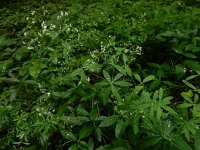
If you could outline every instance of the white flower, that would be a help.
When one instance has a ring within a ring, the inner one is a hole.
[[[34,15],[35,13],[35,11],[31,11],[31,15]]]

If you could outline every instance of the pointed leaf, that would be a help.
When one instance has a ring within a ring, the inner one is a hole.
[[[105,79],[110,83],[112,82],[111,78],[108,72],[104,70],[103,73]]]
[[[155,76],[153,75],[149,75],[151,76],[148,76],[144,79],[142,83],[145,83],[151,81],[155,79]]]
[[[120,116],[112,115],[114,116],[110,116],[104,119],[99,126],[100,127],[107,127],[111,126],[116,123],[119,117]]]
[[[113,81],[116,81],[124,75],[120,73],[119,73],[114,77]]]
[[[141,79],[139,75],[138,74],[134,74],[135,79],[141,83]]]
[[[92,132],[93,130],[93,126],[86,125],[82,127],[79,133],[79,139],[82,139],[89,136]]]
[[[118,91],[114,85],[111,85],[111,89],[112,93],[118,102],[122,101],[121,100],[121,98]]]
[[[123,87],[127,87],[132,86],[132,84],[128,82],[124,81],[117,81],[113,83],[115,84]]]

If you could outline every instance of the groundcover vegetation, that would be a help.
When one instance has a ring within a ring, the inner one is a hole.
[[[38,149],[101,150],[144,150],[148,149],[157,150],[200,150],[200,104],[199,100],[200,92],[200,10],[198,1],[148,0],[127,1],[121,0],[53,0],[51,1],[15,1],[1,2],[0,14],[0,149],[16,149],[33,150]]]

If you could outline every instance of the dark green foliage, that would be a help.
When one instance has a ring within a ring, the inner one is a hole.
[[[129,150],[133,149],[144,150],[148,149],[159,150],[172,150],[176,149],[185,150],[199,150],[200,142],[200,133],[199,129],[200,119],[200,106],[199,102],[200,88],[200,26],[200,14],[199,1],[190,1],[182,0],[178,1],[146,0],[129,1],[119,0],[102,1],[92,0],[77,0],[71,1],[54,0],[50,1],[16,1],[12,3],[3,2],[0,11],[0,57],[0,149],[25,149],[32,150],[39,149],[100,150]]]

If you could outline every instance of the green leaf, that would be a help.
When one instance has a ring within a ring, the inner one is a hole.
[[[192,75],[188,77],[184,80],[188,80],[186,81],[193,79],[199,75]]]
[[[76,141],[78,139],[76,137],[72,132],[64,130],[61,130],[61,133],[65,139],[72,141]]]
[[[195,150],[200,150],[200,130],[197,130],[194,140],[194,142]]]
[[[141,146],[141,147],[146,148],[151,147],[149,146],[154,146],[160,142],[161,142],[162,138],[160,137],[150,137],[152,138],[148,139],[145,141],[144,142]]]
[[[191,88],[196,90],[196,87],[186,80],[182,80],[184,84]]]
[[[111,85],[111,89],[112,93],[118,102],[121,102],[121,96],[120,96],[118,91],[116,87],[113,85]]]
[[[104,119],[99,126],[100,127],[108,127],[114,125],[118,120],[119,116],[113,115],[114,116],[110,116]]]
[[[176,137],[175,140],[174,144],[181,150],[192,150],[192,149],[189,144],[184,141],[181,137]]]
[[[184,103],[180,104],[176,107],[179,108],[187,108],[193,106],[193,104],[189,103]]]
[[[123,55],[123,60],[125,64],[128,60],[128,57],[124,54]]]
[[[94,150],[94,142],[93,138],[89,138],[88,142],[87,146],[88,144],[88,150]]]
[[[101,69],[101,65],[100,65],[97,63],[93,61],[95,60],[89,59],[85,61],[82,66],[83,66],[84,69],[92,72],[99,72]]]
[[[70,146],[68,150],[78,150],[78,145],[76,144],[72,144],[74,145]]]
[[[164,89],[160,88],[159,93],[159,101],[161,101],[163,97],[163,90]]]
[[[120,73],[119,73],[114,77],[113,81],[116,81],[124,75]]]
[[[125,65],[125,70],[127,74],[131,77],[132,77],[132,72],[129,66],[127,65]]]
[[[150,75],[146,77],[142,82],[143,83],[145,83],[151,81],[155,79],[155,76],[154,75]]]
[[[103,69],[103,74],[105,79],[110,83],[112,82],[112,80],[108,72],[104,70]]]
[[[162,106],[162,108],[166,110],[172,114],[175,115],[179,115],[170,107],[166,106]]]
[[[124,122],[121,120],[120,119],[117,123],[116,127],[115,128],[115,135],[117,139],[123,132],[125,127],[124,125]]]
[[[134,74],[135,79],[141,83],[141,79],[139,75],[140,74]]]
[[[113,83],[117,85],[119,86],[126,87],[132,86],[132,84],[128,82],[124,81],[117,81]]]
[[[114,65],[117,70],[124,75],[126,75],[126,72],[124,68],[118,65]]]
[[[102,138],[102,132],[100,128],[96,128],[95,133],[96,133],[96,137],[99,142],[101,142]]]
[[[89,125],[86,125],[82,127],[79,133],[79,139],[82,139],[87,137],[91,134],[93,130],[93,126]]]
[[[46,67],[46,65],[38,62],[33,62],[33,64],[29,69],[30,75],[34,78],[38,78],[39,73],[40,75],[41,69],[42,69]]]
[[[160,121],[161,117],[163,112],[161,108],[158,106],[157,111],[157,121]]]

